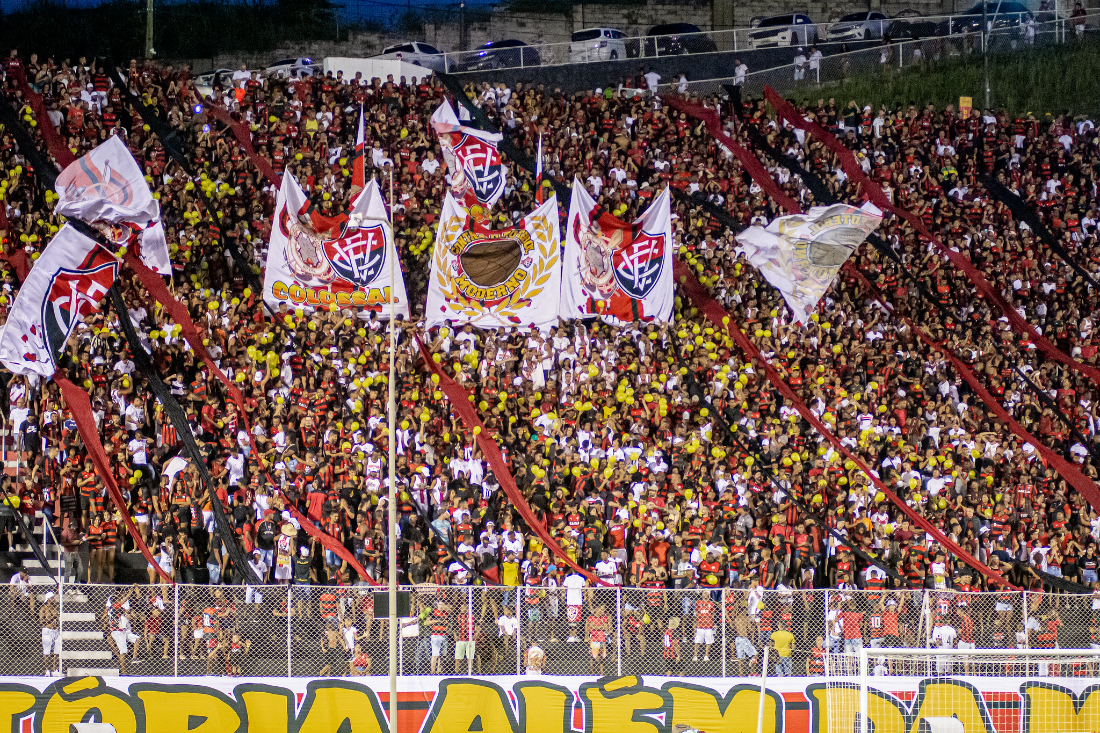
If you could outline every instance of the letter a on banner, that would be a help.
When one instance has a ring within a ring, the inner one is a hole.
[[[665,188],[640,218],[632,224],[624,222],[606,212],[599,215],[596,203],[576,178],[573,183],[564,250],[562,297],[560,301],[560,316],[565,319],[599,316],[610,322],[655,321],[671,321],[674,302],[673,250],[669,188]]]
[[[264,300],[277,312],[281,304],[291,311],[299,307],[310,309],[318,307],[374,311],[381,317],[388,317],[390,297],[394,298],[395,312],[407,318],[410,314],[405,287],[387,214],[377,182],[370,180],[348,215],[348,223],[338,239],[327,239],[299,217],[307,211],[309,201],[292,175],[285,172],[277,200],[267,259],[264,286]],[[394,263],[394,281],[390,280],[390,262]]]
[[[444,202],[435,242],[427,298],[426,317],[429,327],[449,322],[466,323],[485,328],[506,327],[547,327],[556,322],[561,280],[560,247],[556,196],[552,196],[525,218],[519,228],[487,232],[472,227],[469,214],[449,193]]]
[[[85,317],[98,309],[98,305],[115,281],[121,263],[104,248],[66,224],[53,238],[31,270],[16,298],[8,319],[0,333],[0,361],[12,372],[26,375],[35,374],[47,379],[53,376],[59,356],[72,332]]]

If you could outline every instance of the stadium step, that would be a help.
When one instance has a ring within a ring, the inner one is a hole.
[[[115,677],[120,676],[120,672],[118,668],[74,668],[66,669],[66,676],[73,677],[84,677],[88,676],[109,677]]]
[[[104,637],[103,631],[69,631],[67,630],[62,632],[62,637],[63,641],[102,641]]]
[[[63,649],[61,655],[62,659],[71,660],[113,660],[115,655],[111,651],[91,650],[75,650]]]
[[[96,620],[96,614],[92,612],[69,612],[67,611],[61,614],[62,623],[73,623],[90,622],[94,623]]]

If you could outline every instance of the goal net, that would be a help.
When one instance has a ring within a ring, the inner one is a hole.
[[[825,654],[825,685],[816,692],[817,720],[824,722],[825,733],[1066,733],[1100,730],[1100,691],[1089,701],[1100,672],[1100,649],[1030,649],[864,648]]]

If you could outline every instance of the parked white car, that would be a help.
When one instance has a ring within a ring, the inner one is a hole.
[[[194,85],[196,90],[200,96],[205,98],[213,93],[213,87],[216,79],[220,74],[220,83],[224,90],[231,82],[234,71],[229,69],[218,69],[198,76],[194,80]]]
[[[808,46],[815,43],[818,35],[816,26],[806,14],[787,14],[765,18],[749,32],[750,41],[753,48],[761,48],[781,46]]]
[[[447,67],[455,65],[453,60],[448,63],[443,53],[429,44],[417,41],[411,41],[386,47],[381,54],[372,58],[390,60],[398,60],[440,72],[445,73],[449,71]]]
[[[625,41],[625,35],[621,30],[610,28],[590,28],[577,31],[572,34],[569,50],[570,62],[577,63],[623,59],[627,59],[627,53]]]
[[[881,39],[884,33],[889,26],[890,20],[885,14],[875,11],[862,11],[843,16],[828,28],[826,35],[826,40],[838,42]]]
[[[285,59],[276,61],[269,66],[265,71],[268,77],[288,78],[300,78],[306,76],[313,76],[316,71],[316,66],[312,64],[312,60],[307,57],[298,57],[300,58]]]

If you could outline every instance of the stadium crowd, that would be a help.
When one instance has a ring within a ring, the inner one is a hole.
[[[394,232],[414,317],[399,324],[397,463],[400,583],[525,586],[530,593],[579,583],[524,524],[423,363],[412,337],[418,334],[473,398],[529,504],[572,559],[609,584],[650,589],[908,589],[997,590],[913,525],[794,412],[738,349],[682,297],[671,324],[566,322],[546,333],[448,327],[426,331],[419,322],[447,171],[428,119],[446,93],[436,79],[269,78],[245,72],[220,77],[211,96],[251,126],[254,146],[279,173],[292,170],[323,215],[346,212],[359,105],[366,109],[366,174],[394,184]],[[245,393],[247,417],[184,343],[177,328],[136,282],[123,282],[131,317],[161,374],[187,413],[239,542],[265,582],[345,586],[360,580],[348,565],[307,538],[263,473],[264,465],[298,509],[352,551],[374,581],[385,580],[388,338],[378,312],[264,312],[252,278],[263,266],[276,195],[226,128],[211,117],[188,69],[131,61],[125,81],[175,128],[200,178],[188,178],[95,62],[12,53],[3,62],[6,94],[23,104],[12,73],[21,67],[50,110],[46,121],[21,108],[26,123],[56,125],[77,157],[115,133],[124,137],[160,201],[174,262],[173,292],[204,330],[212,356]],[[704,209],[676,200],[672,208],[679,255],[810,407],[908,503],[979,559],[1023,588],[1064,590],[1058,579],[1098,589],[1097,512],[995,417],[953,370],[843,271],[807,326],[792,325],[781,297],[736,251],[736,240]],[[978,177],[989,172],[1025,198],[1070,254],[1094,276],[1100,269],[1097,193],[1100,136],[1087,119],[975,110],[967,117],[913,101],[880,110],[812,95],[797,108],[837,133],[889,195],[967,256],[1022,314],[1066,352],[1094,366],[1100,340],[1094,290],[985,190]],[[4,373],[7,420],[26,461],[21,482],[2,479],[24,512],[45,511],[79,580],[112,582],[116,554],[133,550],[120,515],[131,515],[165,571],[180,583],[239,583],[195,467],[179,459],[180,440],[128,352],[116,315],[105,306],[71,339],[68,374],[90,388],[102,437],[128,505],[113,507],[54,385]],[[632,221],[665,185],[703,195],[745,227],[783,213],[696,121],[666,108],[639,77],[597,93],[566,94],[537,85],[469,84],[471,98],[529,156],[542,136],[546,175],[568,185],[576,175],[606,210]],[[1099,418],[1095,384],[1045,357],[977,294],[968,280],[896,218],[885,218],[881,237],[930,289],[940,308],[925,303],[894,262],[864,244],[851,260],[895,304],[961,357],[1021,424],[1094,478]],[[9,130],[0,131],[0,194],[6,214],[5,251],[40,252],[60,224]],[[824,147],[776,123],[763,101],[747,101],[741,111],[716,94],[694,98],[719,110],[725,129],[747,146],[750,125],[821,178],[840,201],[864,201]],[[535,206],[534,177],[509,164],[507,192],[495,209],[494,227],[507,228]],[[804,181],[765,159],[783,189],[808,209],[814,199]],[[816,624],[796,629],[803,652],[830,630]],[[583,632],[594,641],[607,618],[587,607]],[[508,599],[481,614],[502,635]],[[8,268],[0,308],[6,314],[20,283]],[[255,265],[248,274],[228,255],[228,239]],[[672,635],[681,618],[643,611]],[[716,419],[735,427],[752,455],[733,444]],[[195,187],[203,188],[219,209],[205,212]],[[661,645],[661,633],[638,632],[638,643]],[[1017,367],[1050,399],[1041,399],[1018,377]],[[703,388],[705,404],[687,390],[691,380]],[[249,446],[246,416],[260,450]],[[15,525],[2,518],[10,546]]]

